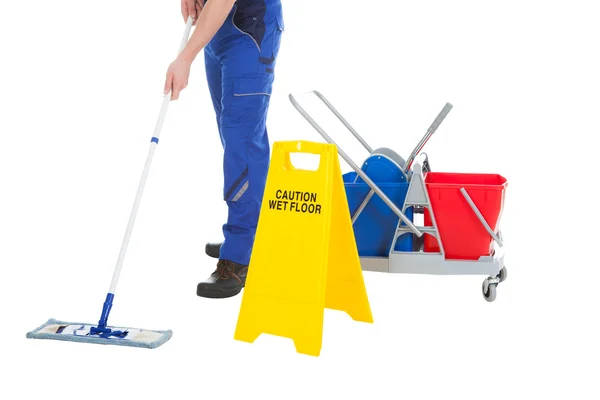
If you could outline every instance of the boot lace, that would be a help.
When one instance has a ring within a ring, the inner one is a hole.
[[[227,260],[219,260],[217,264],[217,271],[219,274],[219,278],[228,278],[232,275],[233,275],[234,268],[232,264]]]

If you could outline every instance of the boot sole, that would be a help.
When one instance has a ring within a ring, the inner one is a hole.
[[[244,285],[238,289],[233,290],[231,291],[221,290],[205,292],[202,292],[197,289],[197,296],[207,298],[226,298],[233,297],[239,294],[245,285]]]

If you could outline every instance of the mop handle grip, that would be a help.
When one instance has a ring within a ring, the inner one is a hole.
[[[193,20],[191,16],[189,16],[187,22],[186,20],[186,24],[183,36],[180,43],[180,47],[178,53],[178,55],[184,50],[187,44],[191,30],[193,24]]]

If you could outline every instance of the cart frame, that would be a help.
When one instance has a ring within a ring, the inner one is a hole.
[[[293,105],[299,112],[328,143],[335,145],[341,157],[349,164],[371,189],[351,219],[353,224],[375,193],[400,217],[388,257],[360,256],[361,267],[364,271],[440,275],[488,275],[482,285],[482,292],[485,299],[490,302],[495,300],[497,285],[506,279],[507,273],[504,263],[504,254],[501,230],[493,231],[464,188],[460,190],[466,201],[495,243],[494,250],[490,256],[482,256],[476,260],[446,259],[442,240],[440,236],[424,179],[423,173],[430,171],[428,157],[422,164],[415,160],[427,142],[443,121],[453,106],[447,103],[414,149],[402,168],[407,177],[412,166],[412,172],[405,201],[401,211],[368,176],[367,176],[300,105],[292,93],[288,97]],[[373,155],[373,150],[348,122],[321,93],[315,90],[307,93],[316,95],[333,113],[366,149]],[[406,217],[404,213],[411,206],[414,213],[421,213],[427,208],[432,221],[432,226],[417,226]],[[397,239],[402,235],[411,233],[417,236],[414,239],[418,245],[414,251],[394,251]],[[422,251],[424,234],[432,235],[437,240],[440,251],[435,253]]]

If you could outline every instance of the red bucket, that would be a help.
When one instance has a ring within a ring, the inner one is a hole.
[[[496,231],[503,209],[505,189],[507,185],[506,178],[496,174],[477,174],[455,173],[427,172],[424,177],[433,212],[436,220],[439,234],[444,250],[446,259],[476,260],[483,256],[490,256],[493,250],[493,240],[459,189],[464,188],[492,230]],[[429,235],[425,235],[424,242],[424,252],[439,252],[439,246],[436,239]],[[429,212],[425,210],[424,221],[426,226],[432,226],[431,218]]]

